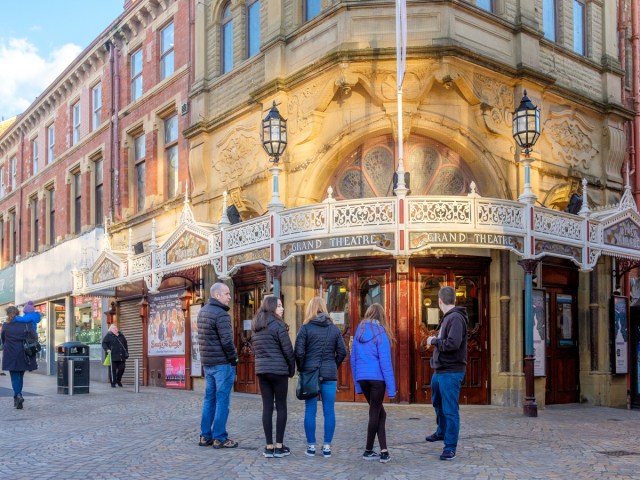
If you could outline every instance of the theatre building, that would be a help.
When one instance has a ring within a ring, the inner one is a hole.
[[[116,306],[139,321],[145,383],[167,384],[168,372],[185,371],[184,389],[202,383],[194,319],[212,281],[221,280],[231,286],[234,329],[240,357],[235,391],[257,393],[250,323],[264,295],[276,291],[282,295],[292,340],[302,323],[305,304],[315,295],[322,296],[348,347],[366,308],[376,301],[384,305],[397,340],[392,352],[400,402],[430,403],[430,369],[425,340],[439,325],[438,289],[449,284],[469,315],[468,367],[461,394],[461,403],[518,406],[525,404],[524,357],[532,343],[535,398],[538,405],[581,402],[612,406],[626,406],[635,359],[629,338],[631,269],[640,257],[640,221],[634,196],[636,181],[628,124],[635,117],[629,101],[631,59],[619,43],[617,26],[627,7],[608,2],[498,0],[494,1],[408,2],[407,51],[403,82],[398,82],[395,5],[388,2],[294,1],[228,2],[204,0],[195,8],[195,45],[187,127],[181,130],[188,144],[189,189],[179,209],[161,211],[107,232],[110,240],[94,263],[74,272],[74,295],[142,286],[136,302],[116,299]],[[514,113],[525,96],[540,112],[539,137],[528,153],[514,141]],[[338,400],[363,401],[355,392],[347,360],[339,372]],[[265,134],[285,150],[264,152],[262,119],[277,120],[278,113],[287,123],[268,127]],[[174,332],[183,346],[165,341],[175,312]],[[398,102],[398,83],[402,83],[402,101]],[[175,366],[166,358],[182,358]]]

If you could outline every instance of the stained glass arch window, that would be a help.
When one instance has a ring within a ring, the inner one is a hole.
[[[341,161],[329,184],[334,190],[336,200],[347,199],[393,196],[393,176],[396,169],[397,145],[391,136],[387,135],[371,139],[358,146],[354,151]],[[405,170],[410,173],[410,189],[412,195],[466,195],[469,191],[469,185],[474,179],[467,165],[457,153],[437,141],[413,135],[405,145]]]

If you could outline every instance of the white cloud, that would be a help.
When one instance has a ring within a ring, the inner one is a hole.
[[[0,117],[8,118],[23,112],[81,52],[82,48],[74,44],[66,44],[52,51],[48,58],[42,58],[35,46],[25,39],[12,38],[7,41],[0,39]]]

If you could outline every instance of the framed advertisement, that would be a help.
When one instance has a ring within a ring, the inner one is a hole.
[[[178,358],[165,358],[165,386],[168,388],[180,388],[184,389],[186,385],[185,378],[185,357],[180,357]]]
[[[197,318],[202,306],[199,304],[192,304],[190,307],[190,322],[191,330],[190,328],[191,336],[191,377],[202,377],[202,369],[200,353],[199,349],[198,336]]]
[[[629,297],[614,295],[611,297],[610,314],[610,327],[611,365],[613,374],[628,374],[628,343],[629,339],[628,335],[629,329]]]
[[[546,290],[542,289],[533,289],[532,293],[533,315],[533,325],[534,329],[533,333],[534,353],[534,376],[541,377],[546,376],[546,349],[547,327],[547,313]]]

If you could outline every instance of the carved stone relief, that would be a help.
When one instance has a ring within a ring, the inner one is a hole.
[[[598,137],[593,134],[595,127],[587,122],[584,118],[575,112],[571,111],[566,111],[562,112],[551,112],[548,117],[548,120],[544,122],[544,134],[552,141],[554,154],[558,157],[567,165],[571,167],[580,167],[585,170],[589,170],[594,157],[599,154],[601,148],[599,143],[594,139]],[[553,158],[555,163],[558,158]]]
[[[485,126],[490,132],[498,134],[506,128],[510,127],[511,121],[511,112],[514,106],[514,97],[512,88],[507,85],[489,77],[477,73],[474,77],[474,88],[477,92],[483,104],[482,109],[482,116]]]
[[[256,128],[238,127],[229,131],[220,142],[216,145],[218,153],[212,159],[212,167],[217,174],[222,184],[225,185],[240,179],[251,172],[259,162],[258,159],[258,153],[261,149],[257,136],[258,134]]]

